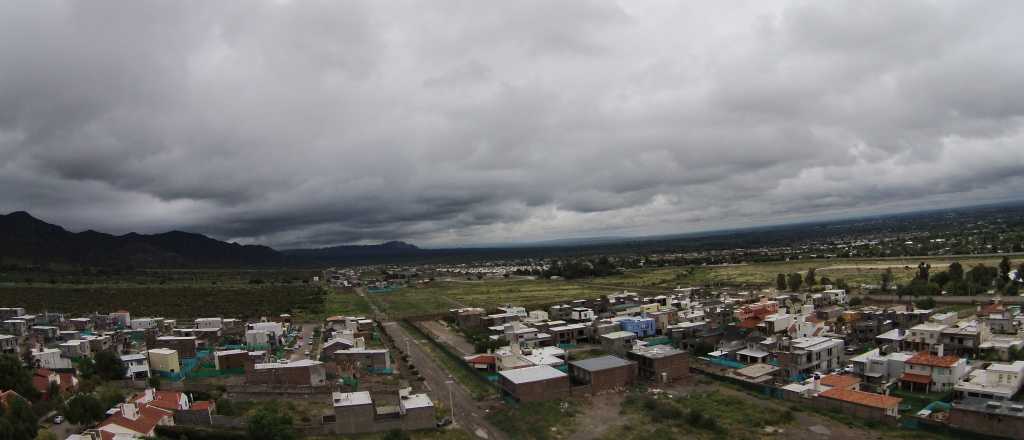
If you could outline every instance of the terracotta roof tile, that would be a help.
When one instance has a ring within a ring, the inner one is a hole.
[[[851,375],[844,375],[834,374],[832,375],[827,375],[821,378],[820,383],[823,385],[835,388],[849,388],[861,383],[860,379]]]
[[[922,365],[948,368],[953,366],[961,359],[956,356],[951,355],[941,356],[937,356],[927,352],[919,352],[906,361],[907,364]]]
[[[913,383],[924,384],[930,384],[932,381],[931,377],[927,375],[918,374],[910,373],[903,373],[899,380]]]
[[[886,409],[897,407],[902,399],[884,395],[838,388],[832,388],[821,393],[817,396],[875,408]]]

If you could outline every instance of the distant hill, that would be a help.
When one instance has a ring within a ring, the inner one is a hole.
[[[296,249],[281,251],[293,260],[328,262],[344,262],[357,259],[363,260],[378,261],[397,259],[401,259],[429,254],[430,252],[421,249],[414,245],[400,241],[391,241],[377,245],[347,245],[310,249]]]
[[[94,266],[180,267],[194,266],[215,267],[261,266],[279,264],[286,260],[282,254],[269,247],[257,245],[245,245],[223,242],[203,235],[178,231],[150,235],[133,233],[117,236],[90,230],[78,233],[70,232],[59,226],[47,223],[25,212],[16,212],[6,215],[0,215],[0,258],[38,265],[50,263],[61,263]]]

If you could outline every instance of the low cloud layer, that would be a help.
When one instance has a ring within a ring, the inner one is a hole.
[[[0,156],[0,211],[25,210],[73,229],[150,232],[180,229],[285,248],[400,239],[433,246],[601,235],[653,234],[1019,199],[1024,176],[1024,36],[1019,23],[1024,7],[1020,2],[760,2],[696,5],[676,2],[480,1],[158,1],[14,2],[0,4]]]

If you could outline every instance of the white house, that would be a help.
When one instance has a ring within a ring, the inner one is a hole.
[[[992,363],[985,369],[975,369],[965,376],[955,385],[954,390],[958,398],[976,397],[994,401],[1010,400],[1020,389],[1024,375],[1024,361],[1016,361],[1012,363]]]

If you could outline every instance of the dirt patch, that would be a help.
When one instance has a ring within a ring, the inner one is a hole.
[[[590,405],[576,417],[579,421],[576,426],[576,431],[568,438],[572,440],[596,440],[600,438],[607,432],[623,424],[625,420],[620,415],[621,405],[625,395],[621,393],[608,393],[595,396],[589,400]]]
[[[423,321],[420,323],[423,328],[439,341],[453,348],[464,356],[469,355],[474,353],[474,346],[470,343],[461,335],[456,332],[440,321],[433,321]]]

